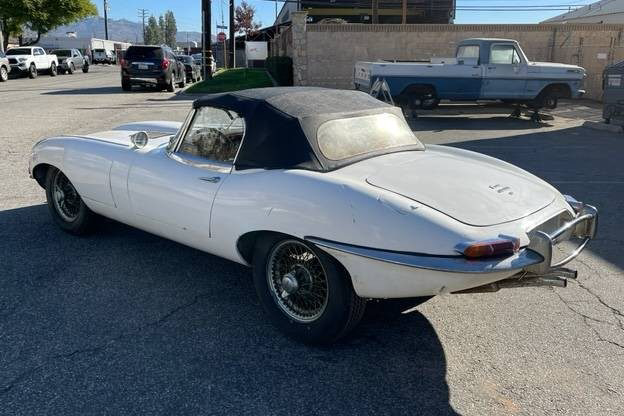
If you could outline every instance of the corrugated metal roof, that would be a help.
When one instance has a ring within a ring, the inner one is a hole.
[[[602,0],[574,10],[544,21],[541,23],[563,23],[567,22],[576,23],[624,23],[624,0]]]

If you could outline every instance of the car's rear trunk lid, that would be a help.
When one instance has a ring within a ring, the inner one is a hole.
[[[407,162],[389,166],[385,166],[367,178],[368,184],[390,191],[426,205],[447,215],[463,223],[474,226],[489,226],[517,220],[540,210],[554,202],[554,191],[546,184],[528,174],[524,176],[519,172],[496,165],[468,158],[452,156],[433,152],[420,152],[417,157]]]

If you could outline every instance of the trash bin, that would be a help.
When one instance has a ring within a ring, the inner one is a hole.
[[[603,73],[603,117],[606,123],[611,123],[612,121],[616,121],[620,123],[624,123],[624,61],[613,65],[606,68]]]

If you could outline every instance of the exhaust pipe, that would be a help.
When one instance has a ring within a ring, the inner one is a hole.
[[[499,281],[469,289],[464,290],[452,293],[456,294],[492,293],[497,292],[502,289],[536,287],[559,287],[563,288],[567,287],[567,279],[577,279],[577,271],[564,268],[557,268],[546,274],[540,275],[533,274],[529,272],[521,272],[509,278]]]

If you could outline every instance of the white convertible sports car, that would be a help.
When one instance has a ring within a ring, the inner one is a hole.
[[[287,334],[309,343],[328,343],[340,338],[357,324],[369,299],[428,297],[444,293],[489,292],[503,288],[534,286],[564,286],[577,272],[561,267],[576,257],[596,233],[597,209],[564,196],[546,182],[508,163],[476,153],[443,146],[425,146],[416,139],[400,110],[356,91],[290,87],[260,89],[213,95],[197,100],[184,123],[148,122],[127,124],[110,130],[81,136],[62,136],[45,139],[34,145],[29,172],[46,191],[50,214],[62,229],[74,234],[88,233],[99,214],[198,249],[253,267],[254,283],[262,305],[273,322]],[[578,246],[560,259],[561,242],[578,239]]]

